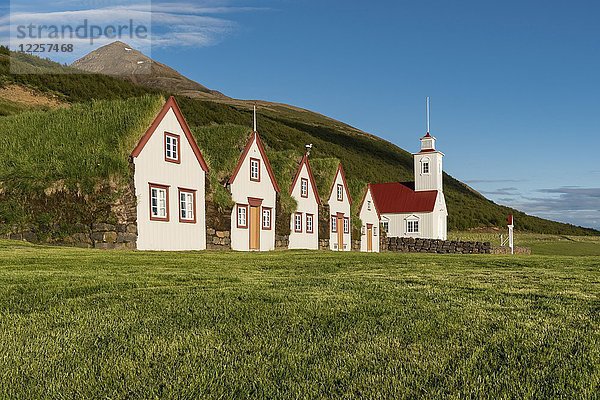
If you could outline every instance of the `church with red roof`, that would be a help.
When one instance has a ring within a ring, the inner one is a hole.
[[[435,145],[436,139],[428,131],[425,136],[421,138],[421,148],[419,152],[414,154],[414,183],[389,182],[369,185],[374,204],[380,216],[380,221],[388,237],[410,237],[447,240],[447,211],[443,188],[443,176],[442,159],[444,154],[436,149]]]

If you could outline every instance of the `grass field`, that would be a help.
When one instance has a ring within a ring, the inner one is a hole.
[[[540,255],[556,255],[579,256],[600,256],[600,236],[580,236],[558,235],[529,233],[515,232],[515,246],[527,247],[531,248],[533,254]],[[448,235],[449,240],[458,240],[491,242],[495,246],[500,246],[500,233],[460,232],[449,232]],[[503,232],[505,238],[508,232]]]
[[[387,254],[340,254],[328,252],[277,252],[265,254],[108,252],[36,246],[14,242],[0,242],[0,398],[193,398],[441,398],[597,398],[600,381],[600,263],[599,257],[491,256],[454,256]]]

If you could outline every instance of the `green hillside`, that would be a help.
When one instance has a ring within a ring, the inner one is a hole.
[[[148,112],[156,107],[156,94],[169,95],[111,77],[88,74],[73,74],[73,69],[31,56],[18,55],[15,63],[22,71],[42,72],[46,74],[10,74],[9,63],[11,55],[5,49],[0,52],[0,85],[16,84],[54,95],[69,103],[85,103],[71,110],[39,111],[32,113],[9,104],[3,108],[3,114],[19,114],[0,118],[0,131],[12,132],[10,141],[3,134],[0,149],[0,180],[3,186],[19,187],[25,196],[29,187],[52,187],[58,181],[75,182],[84,177],[90,181],[105,179],[114,172],[125,174],[126,156],[135,142],[131,136],[125,141],[126,132],[136,131],[148,121],[143,107],[137,109],[139,104],[149,105]],[[273,158],[283,192],[287,192],[289,179],[282,169],[293,170],[294,160],[301,157],[306,143],[314,143],[312,159],[338,159],[343,163],[352,194],[356,201],[360,201],[361,190],[367,182],[402,181],[412,180],[412,155],[389,142],[318,114],[279,104],[265,103],[259,107],[259,129],[270,154],[276,154]],[[250,102],[190,99],[186,97],[177,97],[179,104],[210,164],[216,167],[211,177],[213,183],[221,182],[232,168],[250,130],[252,118]],[[597,234],[597,231],[545,220],[527,215],[493,203],[449,175],[444,175],[444,181],[449,213],[448,227],[453,230],[465,230],[479,227],[504,226],[507,213],[514,213],[519,221],[519,229],[538,233]],[[103,116],[116,119],[105,132],[97,133],[90,127],[97,123],[91,113],[82,119],[78,118],[80,112],[90,111],[96,107],[103,109]],[[126,109],[136,108],[129,127],[127,117],[115,110],[124,104],[119,101],[134,98]],[[77,163],[62,157],[78,152]],[[70,130],[74,140],[58,140]],[[110,145],[118,135],[124,135],[118,145]],[[216,192],[215,196],[227,201],[225,194]],[[7,206],[0,204],[0,209],[6,215]],[[48,119],[56,122],[53,126],[44,123]],[[92,101],[100,99],[112,101],[99,103]]]

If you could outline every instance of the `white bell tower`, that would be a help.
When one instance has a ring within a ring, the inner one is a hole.
[[[436,190],[442,193],[443,189],[442,174],[443,170],[442,165],[442,159],[444,155],[442,152],[436,150],[435,146],[436,138],[430,134],[429,113],[429,97],[427,97],[427,133],[420,139],[421,143],[421,147],[419,152],[414,154],[415,191],[423,191]]]

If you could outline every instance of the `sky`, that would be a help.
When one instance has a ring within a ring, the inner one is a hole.
[[[600,3],[596,1],[362,1],[270,0],[154,1],[148,9],[149,2],[112,0],[92,1],[58,0],[51,5],[41,0],[12,0],[12,20],[30,21],[43,12],[60,21],[81,18],[75,10],[86,10],[84,16],[106,22],[129,16],[153,22],[151,41],[133,39],[131,44],[206,86],[236,98],[278,101],[313,110],[384,138],[409,151],[417,151],[420,137],[425,133],[425,97],[431,97],[431,133],[438,138],[438,149],[445,153],[444,170],[496,202],[546,218],[600,229],[600,158],[597,154],[600,143]],[[82,41],[79,51],[63,57],[75,58],[93,49]],[[0,33],[6,35],[8,21],[5,4]],[[105,43],[99,39],[92,48]]]

